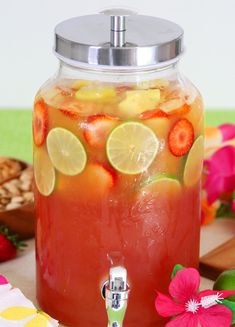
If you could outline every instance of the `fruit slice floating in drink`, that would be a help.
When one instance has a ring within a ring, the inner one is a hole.
[[[190,149],[193,143],[194,139],[194,131],[191,122],[186,119],[181,119],[174,125],[169,135],[168,140],[170,150],[172,154],[179,157],[185,155]]]
[[[84,136],[89,145],[96,148],[104,148],[107,137],[111,130],[117,125],[118,121],[118,119],[107,115],[99,114],[100,115],[96,115],[88,117],[88,118],[84,133]]]
[[[195,141],[188,155],[185,166],[184,170],[184,174],[183,177],[185,186],[190,187],[191,187],[197,184],[201,177],[202,165],[202,161],[204,150],[204,141],[203,136],[199,136]]]
[[[152,163],[156,156],[159,149],[159,141],[154,132],[150,128],[143,124],[138,122],[125,122],[117,126],[110,134],[107,141],[106,148],[107,156],[111,165],[117,170],[125,174],[138,174],[145,171]]]
[[[47,107],[44,101],[42,99],[35,104],[33,115],[33,132],[34,142],[36,146],[42,146],[46,138],[48,126],[48,118]]]
[[[86,165],[87,157],[85,150],[80,140],[74,134],[67,130],[63,128],[53,128],[49,133],[47,137],[47,147],[50,158],[55,168],[60,172],[66,175],[76,175],[82,172]]]
[[[76,111],[68,109],[59,109],[61,113],[62,113],[69,118],[74,119],[72,120],[76,120],[79,119],[80,115],[78,111],[76,109]]]
[[[135,117],[139,115],[143,112],[147,110],[149,110],[157,108],[157,106],[160,100],[160,90],[156,89],[152,89],[154,90],[134,90],[126,91],[126,96],[124,100],[120,103],[118,108],[120,116],[123,118],[128,118]]]
[[[144,194],[150,194],[156,196],[160,194],[161,194],[173,197],[179,195],[180,193],[182,188],[181,184],[177,178],[173,176],[166,174],[155,174],[150,177],[144,182],[143,183],[141,189]]]
[[[182,100],[184,99],[177,98],[179,99],[172,99],[167,101],[160,105],[160,109],[166,113],[166,114],[173,115],[182,115],[182,116],[186,114],[190,111],[190,106],[186,103]]]
[[[110,87],[103,87],[97,88],[85,87],[83,88],[82,88],[76,92],[76,99],[80,100],[89,101],[101,101],[103,102],[111,100],[116,97],[116,93],[114,88]]]
[[[49,196],[53,191],[55,186],[55,170],[46,151],[43,149],[36,149],[34,153],[34,170],[35,182],[38,189],[41,194],[45,196]]]

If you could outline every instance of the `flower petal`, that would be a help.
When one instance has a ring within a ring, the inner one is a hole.
[[[165,325],[167,327],[198,327],[198,319],[197,315],[190,313],[185,313],[176,317]]]
[[[211,307],[206,309],[200,308],[200,309],[197,314],[199,322],[201,326],[202,327],[230,327],[232,322],[232,311],[225,306],[223,305],[215,305]]]
[[[158,292],[158,295],[155,302],[155,307],[158,314],[164,317],[168,317],[172,316],[177,315],[185,311],[185,307],[183,304],[179,304],[173,301],[170,297]]]
[[[217,152],[215,152],[212,156],[210,160],[211,160],[210,170],[212,170],[218,173],[218,172],[222,175],[228,176],[234,173],[235,169],[234,165],[235,159],[235,149],[232,145],[229,145],[221,147]]]
[[[224,191],[224,180],[223,176],[218,175],[218,173],[216,172],[210,172],[206,180],[205,187],[204,185],[206,192],[207,190],[207,196],[208,204],[210,205],[219,199],[220,194]]]
[[[220,125],[219,128],[221,132],[223,137],[223,141],[225,141],[235,138],[235,124],[231,124],[227,123],[227,124]]]
[[[224,188],[225,192],[232,192],[235,188],[235,170],[234,173],[231,175],[224,177]],[[234,161],[234,167],[235,165],[235,159]]]
[[[178,272],[177,273],[171,282],[169,286],[169,291],[170,295],[181,303],[185,304],[188,300],[196,296],[199,288],[200,282],[200,277],[199,273],[196,269],[192,268],[187,268]]]
[[[219,292],[220,297],[222,298],[226,298],[230,296],[235,294],[235,291],[231,290],[204,290],[199,293],[198,298],[197,298],[200,303],[200,299],[203,297],[214,295],[217,295]]]
[[[232,202],[232,209],[235,214],[235,198]]]
[[[0,275],[0,285],[4,285],[8,284],[8,280],[2,275]]]

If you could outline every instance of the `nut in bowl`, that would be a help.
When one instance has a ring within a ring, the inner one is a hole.
[[[11,233],[18,235],[20,239],[26,239],[32,237],[34,233],[33,199],[33,170],[32,166],[22,161],[12,158],[0,157],[0,225],[6,225]]]

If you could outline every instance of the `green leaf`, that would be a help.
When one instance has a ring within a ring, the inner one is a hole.
[[[232,199],[235,200],[235,190],[232,195]]]
[[[229,308],[232,312],[233,313],[232,324],[234,324],[235,322],[235,302],[225,299],[224,299],[220,302],[222,302],[222,304]]]
[[[176,264],[174,267],[171,275],[171,279],[173,279],[178,271],[185,269],[185,267],[180,264]]]
[[[228,201],[226,202],[222,202],[220,206],[217,210],[216,215],[216,217],[221,218],[225,218],[223,217],[230,218],[234,218],[234,212],[232,210],[232,201]]]

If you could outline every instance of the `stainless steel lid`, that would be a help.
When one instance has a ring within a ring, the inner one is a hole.
[[[161,65],[166,62],[177,60],[183,50],[183,31],[181,27],[174,23],[166,20],[150,16],[138,15],[132,12],[122,9],[108,10],[96,15],[81,16],[64,21],[57,25],[55,29],[55,53],[61,60],[75,65],[84,64],[115,67],[119,68],[124,67],[145,67],[157,65]]]

